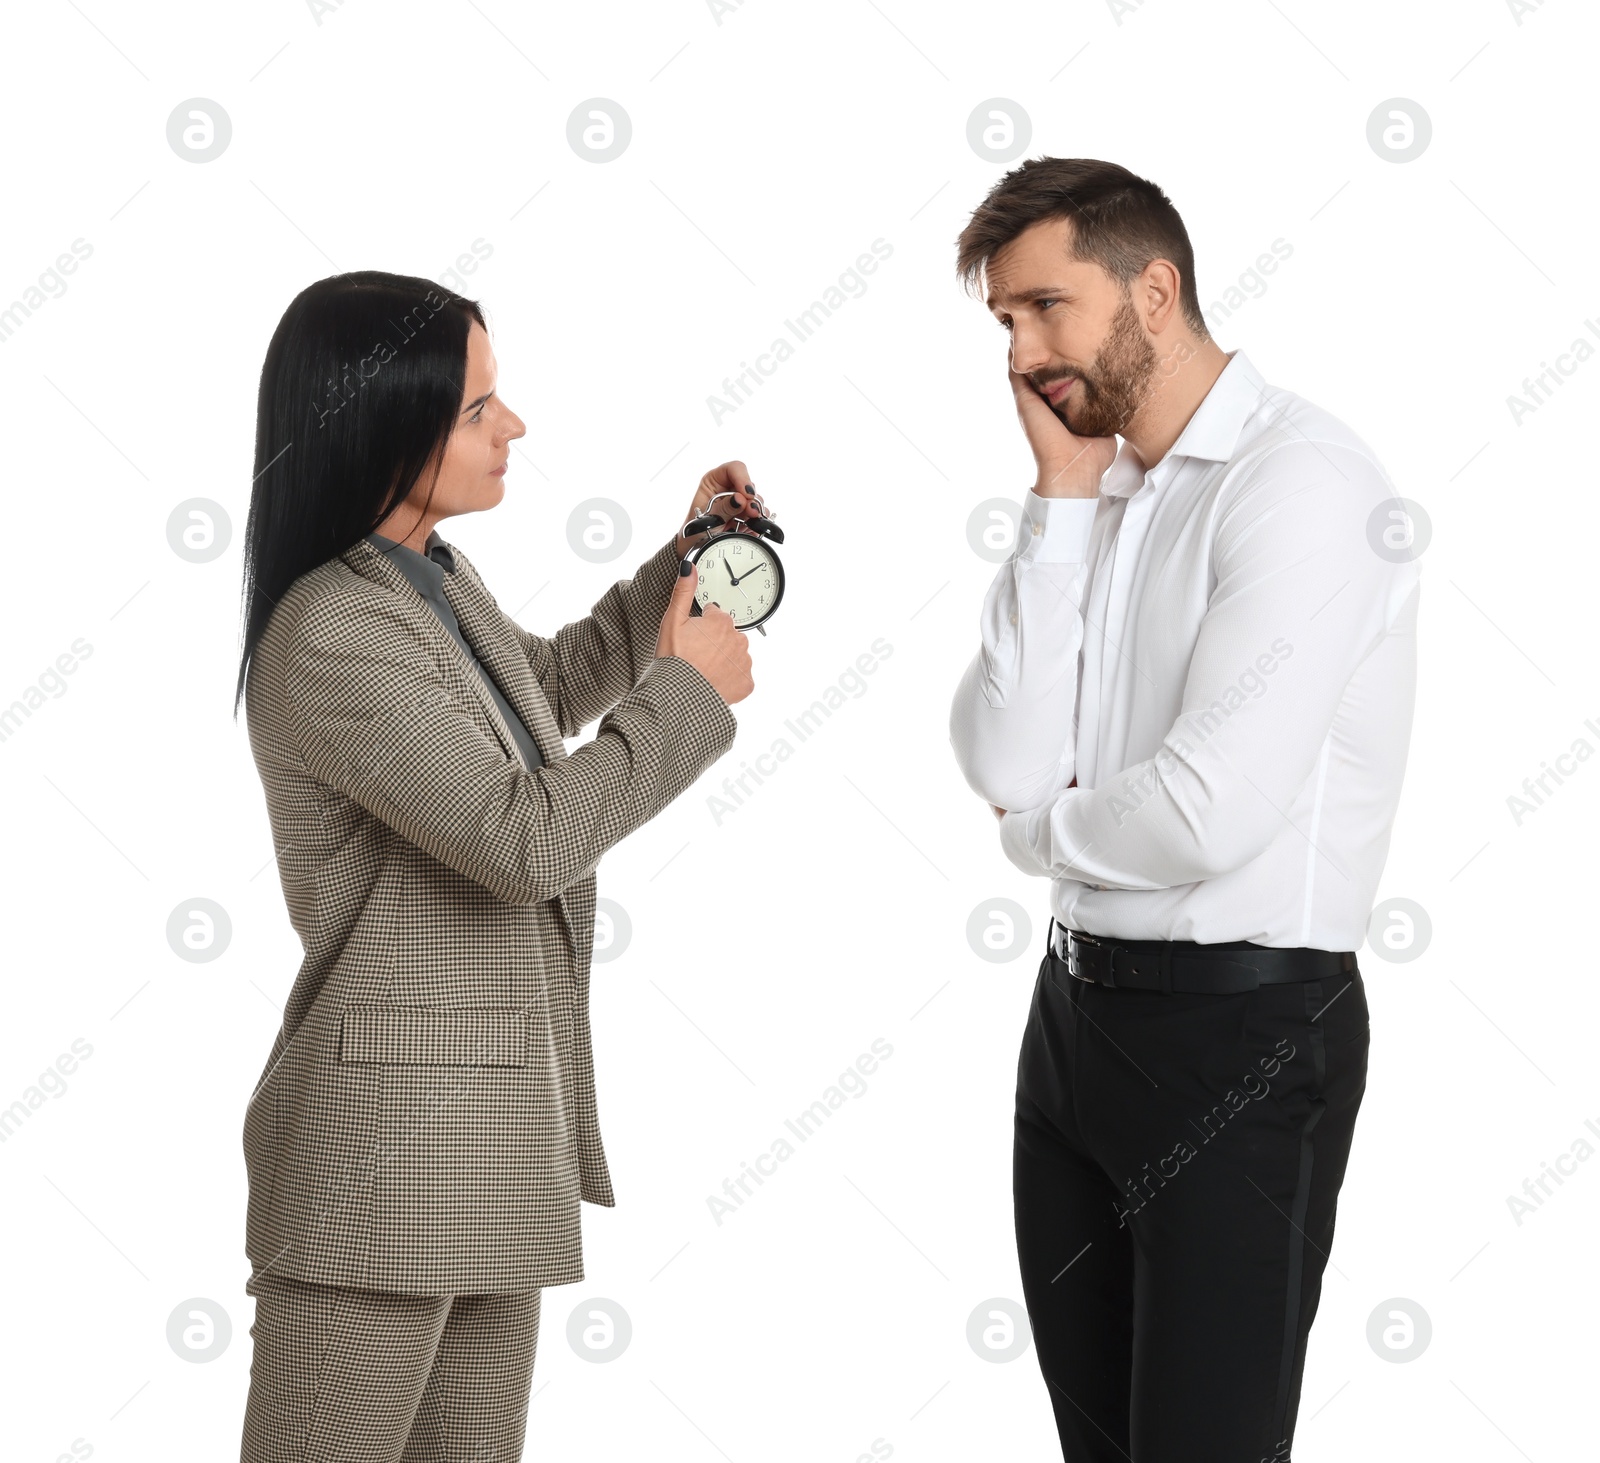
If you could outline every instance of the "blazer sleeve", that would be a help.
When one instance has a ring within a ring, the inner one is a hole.
[[[653,658],[636,684],[606,715],[595,738],[557,762],[529,771],[513,761],[448,690],[434,664],[399,614],[365,596],[340,594],[306,606],[289,638],[285,680],[290,726],[314,777],[356,802],[405,838],[507,902],[522,904],[551,900],[591,872],[606,851],[669,804],[732,744],[737,722],[720,695],[695,667],[679,657]]]
[[[505,614],[506,624],[520,645],[564,736],[570,737],[613,706],[637,684],[653,660],[660,627],[676,579],[679,560],[674,535],[634,575],[613,585],[594,605],[589,616],[568,623],[548,638],[527,631]]]

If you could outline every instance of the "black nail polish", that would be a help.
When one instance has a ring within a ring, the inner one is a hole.
[[[694,572],[695,567],[692,561],[686,559],[680,562],[679,573],[680,578],[685,577]]]

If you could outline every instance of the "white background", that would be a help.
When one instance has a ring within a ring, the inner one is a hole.
[[[1212,328],[1267,376],[1349,421],[1428,516],[1415,739],[1381,896],[1414,899],[1432,918],[1431,946],[1403,965],[1363,952],[1373,1027],[1370,1076],[1305,1374],[1297,1459],[1570,1457],[1589,1439],[1600,1162],[1585,1162],[1519,1226],[1506,1200],[1597,1123],[1591,845],[1600,767],[1590,760],[1518,827],[1506,799],[1600,718],[1593,651],[1596,359],[1518,424],[1506,399],[1596,321],[1592,10],[1557,0],[1515,17],[1505,0],[1188,3],[917,7],[904,0],[749,1],[718,21],[702,0],[580,6],[347,3],[317,22],[303,3],[120,5],[88,0],[9,12],[2,308],[81,238],[93,254],[0,345],[8,454],[0,706],[23,697],[80,636],[92,651],[1,744],[9,982],[0,1040],[0,1108],[20,1100],[76,1038],[93,1051],[2,1143],[6,1458],[215,1459],[236,1456],[250,1360],[241,1121],[301,955],[281,902],[261,788],[232,702],[257,373],[281,310],[313,278],[362,267],[439,277],[479,239],[492,250],[462,286],[490,315],[504,399],[528,421],[498,509],[446,524],[508,611],[542,634],[577,616],[677,528],[701,472],[741,457],[787,529],[788,598],[763,641],[731,753],[600,867],[600,894],[628,910],[632,943],[594,973],[599,1104],[620,1207],[585,1210],[587,1280],[545,1293],[528,1458],[853,1461],[880,1439],[901,1459],[1052,1458],[1058,1446],[1034,1353],[995,1365],[968,1346],[967,1317],[992,1296],[1021,1300],[1009,1210],[1016,1051],[1044,939],[1047,887],[1014,871],[949,754],[945,716],[994,567],[968,548],[968,514],[1032,481],[1004,377],[1004,333],[953,279],[953,238],[1003,168],[967,145],[972,109],[1005,97],[1032,118],[1030,153],[1113,158],[1164,186],[1187,222],[1207,307],[1278,238],[1293,248],[1266,288]],[[894,1048],[859,1095],[720,1226],[706,1202],[880,1036]],[[747,403],[717,425],[706,400],[879,237],[893,256]],[[881,636],[893,654],[744,806],[717,822],[706,800]],[[566,544],[572,505],[598,495],[626,505],[635,541],[615,564],[585,564]],[[588,97],[613,98],[632,118],[629,149],[601,166],[568,147],[567,115]],[[579,1359],[565,1339],[568,1314],[598,1296],[628,1312],[632,1345],[606,1366]],[[192,497],[220,504],[233,528],[226,553],[197,566],[168,547],[168,515]],[[167,942],[168,915],[198,897],[227,911],[232,938],[212,962],[185,962]],[[1432,117],[1427,152],[1399,165],[1368,146],[1368,114],[1398,96]],[[167,145],[167,117],[196,96],[227,111],[232,143],[199,165]],[[1002,896],[1034,916],[1010,963],[986,963],[966,943],[968,914]],[[1400,1365],[1368,1345],[1368,1315],[1396,1297],[1432,1318],[1429,1348]],[[232,1321],[227,1350],[197,1365],[167,1345],[168,1315],[194,1297]]]

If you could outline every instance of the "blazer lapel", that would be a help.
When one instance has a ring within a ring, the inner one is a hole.
[[[456,614],[463,633],[529,731],[547,766],[569,756],[553,712],[501,610],[486,594],[474,572],[460,570],[445,577],[445,594]]]
[[[548,766],[569,756],[549,704],[498,608],[469,574],[459,569],[444,576],[445,596],[455,613],[463,635],[525,725]],[[422,633],[447,647],[447,653],[461,656],[460,647],[415,587],[384,554],[363,537],[339,556],[355,572],[394,591],[410,606]],[[475,671],[468,678],[507,755],[520,763],[522,755],[495,701]]]

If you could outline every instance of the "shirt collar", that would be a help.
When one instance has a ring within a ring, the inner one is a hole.
[[[450,548],[434,528],[425,542],[425,552],[420,552],[375,532],[363,536],[389,559],[421,593],[436,599],[442,596],[445,574],[455,572],[455,561]]]
[[[1159,482],[1166,480],[1172,469],[1166,465],[1182,457],[1222,462],[1232,458],[1245,423],[1258,406],[1267,385],[1241,349],[1228,354],[1228,362],[1167,453],[1151,470]],[[1136,492],[1145,480],[1146,470],[1131,445],[1124,438],[1113,463],[1102,480],[1101,493],[1106,496],[1127,497]]]

